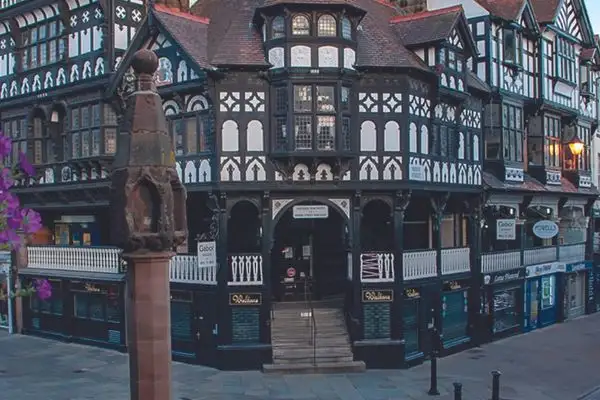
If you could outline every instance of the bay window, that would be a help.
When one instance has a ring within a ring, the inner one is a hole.
[[[464,68],[464,61],[462,55],[451,49],[443,48],[439,50],[439,63],[449,68],[458,72],[463,72]]]
[[[523,162],[523,150],[524,132],[523,115],[521,107],[506,103],[502,105],[502,126],[503,128],[502,137],[504,160],[519,162]]]
[[[572,83],[576,83],[576,64],[575,47],[571,42],[563,38],[557,37],[556,42],[556,76],[561,79]]]
[[[73,159],[100,155],[101,131],[101,104],[94,104],[73,108],[71,111],[71,155]]]
[[[60,20],[55,20],[26,28],[22,33],[22,66],[23,70],[32,69],[54,63],[63,58],[66,52],[66,38],[62,37],[64,26]]]
[[[545,166],[550,167],[561,168],[561,122],[559,118],[547,115],[544,117],[545,139]]]
[[[276,39],[280,38],[285,37],[285,22],[283,17],[279,16],[275,17],[272,21],[271,28],[271,39]]]
[[[505,28],[503,31],[503,53],[504,61],[511,64],[517,65],[521,65],[522,61],[522,50],[521,35],[516,29],[512,28]]]

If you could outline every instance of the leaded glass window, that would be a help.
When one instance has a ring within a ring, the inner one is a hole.
[[[352,25],[350,21],[347,17],[343,17],[342,20],[342,37],[345,39],[352,39]]]
[[[280,38],[285,36],[285,22],[283,17],[279,16],[277,17],[276,17],[272,20],[271,39],[275,39]]]
[[[318,20],[318,36],[325,37],[332,37],[337,36],[337,26],[336,21],[334,17],[330,15],[322,15]]]
[[[298,36],[305,36],[310,35],[310,24],[309,20],[306,16],[302,15],[298,15],[293,18],[292,23],[292,34]]]

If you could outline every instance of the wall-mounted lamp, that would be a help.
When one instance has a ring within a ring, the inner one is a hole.
[[[579,156],[582,152],[584,148],[584,143],[576,136],[573,140],[568,143],[569,148],[572,154],[576,156]]]

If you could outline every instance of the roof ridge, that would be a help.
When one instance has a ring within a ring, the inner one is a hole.
[[[429,17],[448,14],[455,12],[462,12],[463,8],[461,4],[457,5],[434,10],[428,10],[416,13],[396,16],[390,19],[389,23],[395,23],[414,20],[427,18]]]
[[[205,24],[210,24],[210,19],[206,17],[199,16],[186,12],[181,11],[161,4],[154,5],[154,10],[157,11],[172,15],[173,16],[187,19],[193,21]]]

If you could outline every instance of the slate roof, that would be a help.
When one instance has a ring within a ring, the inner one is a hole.
[[[358,4],[360,0],[264,0],[263,7],[267,7],[282,4],[296,4],[329,5],[347,5],[355,7],[360,8]]]
[[[558,11],[558,9],[561,3],[561,0],[530,0],[539,23],[541,24],[546,23],[552,23]]]
[[[543,184],[526,173],[524,175],[524,181],[519,183],[511,183],[503,182],[490,172],[483,172],[482,176],[485,189],[491,189],[499,191],[534,192],[539,193],[568,193],[592,196],[598,196],[599,192],[595,187],[587,188],[578,188],[566,178],[561,178],[561,185],[545,185]]]
[[[154,15],[162,26],[167,30],[189,56],[202,68],[211,68],[207,52],[207,46],[206,46],[208,35],[209,20],[208,19],[195,16],[188,13],[180,12],[161,5],[155,5]]]
[[[488,11],[492,15],[508,21],[516,21],[519,16],[522,9],[526,1],[527,0],[475,0],[475,2]]]
[[[408,46],[420,45],[445,40],[449,37],[456,23],[458,18],[462,13],[462,6],[455,6],[433,11],[428,11],[394,17],[391,21],[394,29],[404,44]]]

